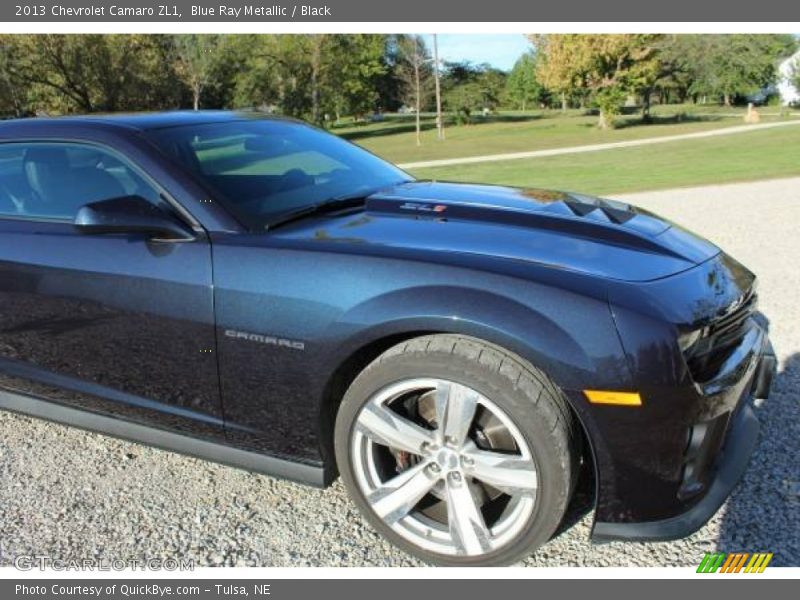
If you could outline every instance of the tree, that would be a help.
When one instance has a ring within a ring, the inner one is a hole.
[[[46,110],[50,112],[84,112],[155,109],[173,106],[178,102],[180,91],[175,92],[174,75],[167,56],[169,43],[165,36],[137,34],[133,35],[6,35],[3,40],[6,80],[12,82],[16,91],[24,89],[27,110]],[[17,94],[18,101],[23,95]]]
[[[658,81],[665,75],[667,68],[662,59],[662,50],[666,36],[657,34],[643,34],[634,36],[630,39],[627,71],[622,76],[620,82],[622,91],[635,94],[641,98],[642,107],[641,111],[642,121],[650,122],[651,95]]]
[[[388,69],[388,37],[381,35],[349,35],[315,34],[311,35],[268,35],[234,36],[227,44],[230,48],[221,55],[234,72],[231,99],[232,105],[268,109],[278,109],[289,115],[306,118],[320,125],[325,125],[328,113],[335,113],[337,120],[343,114],[363,115],[379,106],[381,89],[385,88]]]
[[[507,82],[507,93],[510,99],[523,111],[530,105],[542,101],[545,91],[537,77],[536,55],[532,52],[527,52],[518,59],[508,77]]]
[[[735,97],[751,94],[777,81],[777,67],[781,57],[791,55],[796,46],[796,40],[790,35],[737,34],[723,35],[697,35],[673,36],[663,52],[678,62],[682,71],[688,74],[690,82],[688,92],[695,97],[713,96],[721,99],[726,106],[731,105]]]
[[[219,45],[219,37],[215,35],[195,34],[175,35],[174,41],[175,61],[175,71],[182,80],[191,90],[194,110],[199,110],[203,91],[209,85],[212,70],[217,59],[217,52]]]
[[[419,35],[403,35],[398,38],[398,60],[395,72],[400,82],[400,86],[403,102],[406,106],[415,106],[415,121],[416,145],[421,145],[421,136],[420,115],[423,105],[431,94],[433,83],[433,74],[431,66],[431,58],[423,37]]]
[[[326,108],[332,109],[338,118],[344,113],[360,117],[377,108],[379,81],[388,68],[385,59],[387,47],[387,37],[382,35],[368,34],[332,35],[327,54],[323,57],[324,67],[323,84]]]
[[[540,34],[528,35],[538,55],[536,75],[539,81],[549,90],[560,97],[562,111],[566,111],[568,107],[568,97],[578,91],[586,90],[586,76],[591,66],[590,57],[586,52],[586,45],[580,42],[582,36],[575,34],[547,35]]]
[[[444,103],[448,109],[454,111],[459,122],[470,123],[473,110],[490,109],[495,109],[501,101],[501,97],[506,85],[506,74],[494,68],[487,64],[475,65],[466,60],[461,62],[445,63],[442,84]]]
[[[317,124],[323,124],[321,108],[321,91],[323,75],[323,48],[326,44],[328,38],[328,34],[312,34],[308,37],[310,44],[310,58],[311,72],[310,83],[311,105],[311,117],[313,122]]]
[[[15,66],[19,60],[17,46],[10,41],[11,36],[3,35],[0,38],[0,114],[20,117],[24,115],[29,91],[27,85],[18,76],[15,70]]]
[[[478,109],[481,103],[482,96],[480,88],[477,83],[480,69],[467,60],[458,62],[444,62],[441,83],[443,104],[446,110],[454,111],[457,123],[470,123],[471,115],[474,110]]]
[[[233,87],[232,102],[233,106],[269,110],[279,106],[284,113],[294,116],[302,116],[310,111],[310,97],[307,92],[310,70],[307,41],[298,36],[290,35],[253,35],[226,36],[227,60],[234,74],[232,83]]]
[[[566,108],[566,98],[571,93],[587,91],[593,95],[600,112],[598,125],[602,128],[612,127],[626,93],[649,93],[660,72],[657,45],[660,36],[647,34],[552,34],[529,36],[541,55],[537,70],[540,80],[549,88],[561,94],[562,108]]]
[[[795,59],[790,68],[789,77],[789,81],[796,90],[800,91],[800,58]]]
[[[663,36],[658,43],[659,72],[650,92],[658,92],[660,103],[669,103],[673,97],[683,103],[689,96],[689,88],[692,82],[692,78],[688,66],[689,55],[677,40],[690,36],[672,34]],[[648,94],[646,101],[650,99]]]
[[[507,83],[507,78],[506,73],[487,64],[483,64],[480,68],[476,82],[479,88],[481,96],[481,108],[495,110],[502,102]]]

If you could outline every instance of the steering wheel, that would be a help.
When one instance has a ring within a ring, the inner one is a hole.
[[[352,173],[347,169],[341,168],[338,168],[319,174],[314,177],[316,185],[323,185],[332,183],[338,180],[343,180],[350,177]]]
[[[294,168],[287,171],[281,176],[282,180],[282,189],[285,191],[307,186],[314,185],[315,181],[314,177],[297,168]]]

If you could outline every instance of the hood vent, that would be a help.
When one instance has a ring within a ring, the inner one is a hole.
[[[602,201],[595,202],[562,201],[562,203],[571,211],[572,215],[590,218],[600,221],[620,225],[624,224],[636,216],[635,212],[614,207]]]

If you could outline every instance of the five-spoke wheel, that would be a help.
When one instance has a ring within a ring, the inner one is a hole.
[[[527,521],[535,505],[537,484],[536,466],[525,440],[506,414],[493,402],[467,386],[440,379],[413,379],[397,383],[382,390],[363,407],[357,418],[351,449],[356,479],[373,511],[397,532],[413,543],[439,553],[471,556],[490,552],[518,533]]]
[[[496,372],[488,374],[497,381],[486,381],[479,375],[493,366],[479,362],[472,365],[473,374],[464,371],[460,355],[451,351],[447,364],[437,365],[440,358],[428,343],[424,354],[433,360],[417,367],[420,356],[408,352],[392,354],[367,369],[348,392],[337,420],[337,457],[345,483],[370,520],[404,541],[405,547],[426,559],[451,564],[491,564],[489,557],[504,557],[535,531],[536,522],[542,512],[542,466],[551,487],[559,488],[558,478],[552,481],[553,464],[538,465],[540,458],[549,459],[546,445],[557,448],[545,421],[559,417],[556,413],[543,415],[535,426],[529,426],[530,414],[520,414],[515,405],[526,400],[523,389],[508,389],[507,375]],[[546,490],[544,512],[552,509],[553,489]],[[461,347],[477,343],[469,338],[438,336],[458,339]],[[541,444],[535,443],[537,430],[541,429]],[[417,372],[422,376],[405,377],[401,374]],[[552,526],[550,514],[544,531]],[[558,491],[566,499],[569,489]],[[563,480],[569,488],[571,474]],[[528,412],[537,414],[535,406],[531,405]]]

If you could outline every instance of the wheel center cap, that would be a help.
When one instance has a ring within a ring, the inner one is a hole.
[[[436,463],[444,470],[450,471],[459,467],[459,454],[455,451],[448,448],[442,448],[436,455]]]

